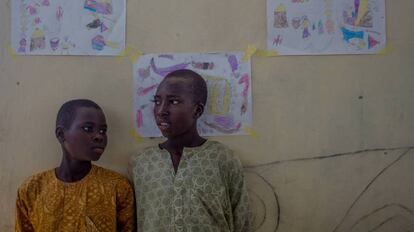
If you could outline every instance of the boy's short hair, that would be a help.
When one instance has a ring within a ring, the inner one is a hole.
[[[191,70],[187,69],[181,69],[168,73],[165,77],[165,79],[174,77],[175,78],[191,79],[192,82],[191,89],[193,96],[193,101],[196,103],[202,103],[200,104],[206,105],[208,91],[207,90],[207,86],[206,82],[201,75]]]
[[[70,128],[71,125],[76,116],[76,110],[81,107],[91,107],[100,110],[102,110],[100,106],[94,102],[90,100],[86,99],[75,99],[66,102],[62,105],[58,112],[56,120],[56,126],[61,125],[65,128]]]

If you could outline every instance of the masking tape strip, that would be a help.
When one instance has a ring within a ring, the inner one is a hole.
[[[135,129],[132,129],[129,131],[129,135],[137,142],[135,143],[140,143],[142,141],[142,137],[137,133]]]
[[[10,56],[12,57],[13,61],[17,60],[16,59],[17,54],[16,53],[13,48],[9,45],[8,44],[7,50]]]
[[[260,136],[252,129],[247,127],[243,129],[246,133],[247,134],[252,137],[254,138],[258,138]]]
[[[115,58],[118,63],[121,63],[125,57],[128,57],[131,63],[134,64],[144,53],[138,49],[128,44],[127,44],[124,50]]]
[[[275,50],[264,50],[258,49],[254,55],[261,57],[270,57],[277,56],[280,54]]]
[[[245,51],[243,58],[242,56],[242,61],[245,62],[249,61],[252,55],[254,55],[254,54],[257,50],[256,46],[254,45],[248,45],[248,46]]]
[[[392,45],[389,43],[387,43],[385,47],[376,54],[378,54],[383,55],[391,53],[392,49]]]
[[[118,63],[121,63],[124,58],[124,57],[128,56],[128,55],[130,52],[132,48],[128,45],[127,45],[123,51],[117,55],[117,57],[115,58]]]
[[[137,50],[137,51],[130,55],[129,58],[130,62],[133,64],[143,55],[143,54],[144,53],[139,50]]]

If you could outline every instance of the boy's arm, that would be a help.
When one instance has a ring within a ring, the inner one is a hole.
[[[127,179],[123,179],[119,185],[117,189],[117,231],[125,232],[129,232],[136,231],[136,224],[135,201],[133,188]]]
[[[231,203],[233,212],[234,228],[234,232],[247,232],[252,230],[252,220],[250,208],[249,203],[249,199],[247,191],[247,187],[244,179],[243,170],[242,164],[238,158],[234,157],[228,169],[230,173],[229,177],[229,183],[230,187],[229,190]]]
[[[26,204],[26,202],[22,197],[21,189],[19,189],[17,194],[16,205],[16,210],[15,227],[15,231],[18,232],[29,232],[34,231],[33,225],[31,224],[28,213],[28,208]]]

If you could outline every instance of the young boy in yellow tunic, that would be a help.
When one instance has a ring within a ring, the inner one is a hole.
[[[55,133],[62,149],[62,160],[59,167],[31,176],[19,187],[16,203],[16,218],[15,231],[38,231],[42,232],[51,231],[55,232],[66,231],[70,232],[87,231],[111,232],[118,231],[135,231],[135,203],[133,190],[128,180],[116,172],[93,165],[90,161],[97,161],[101,156],[107,144],[107,137],[106,133],[107,127],[103,111],[97,104],[89,100],[80,99],[69,101],[62,105],[57,116]]]
[[[203,113],[207,97],[207,85],[201,76],[190,70],[179,70],[168,74],[158,87],[154,100],[154,114],[158,127],[167,140],[157,146],[148,148],[131,158],[130,170],[134,181],[137,204],[137,223],[138,231],[152,232],[173,231],[198,232],[203,231],[216,232],[242,232],[251,230],[251,226],[248,197],[241,163],[229,148],[218,142],[206,140],[199,135],[197,129],[197,120]]]

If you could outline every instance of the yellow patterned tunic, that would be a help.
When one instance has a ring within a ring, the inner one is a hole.
[[[138,231],[153,232],[181,231],[190,232],[202,232],[206,231],[213,232],[242,232],[251,230],[251,221],[249,209],[249,203],[241,162],[233,155],[231,150],[218,142],[206,141],[202,146],[191,148],[185,148],[176,174],[174,170],[169,152],[156,146],[148,148],[136,156],[131,158],[130,169],[134,181],[137,204],[137,223]]]
[[[92,165],[92,169],[84,178],[79,181],[71,183],[65,183],[56,178],[54,169],[43,172],[29,178],[19,187],[16,203],[16,231],[66,232],[89,231],[97,231],[101,232],[110,231],[135,231],[135,207],[133,190],[128,180],[121,175],[113,171]]]

